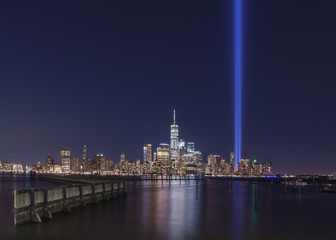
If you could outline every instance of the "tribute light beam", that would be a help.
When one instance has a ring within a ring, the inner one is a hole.
[[[235,171],[239,170],[238,169],[238,163],[241,158],[241,118],[242,106],[241,102],[242,82],[242,0],[234,0],[234,79],[235,85],[234,83],[235,91]]]

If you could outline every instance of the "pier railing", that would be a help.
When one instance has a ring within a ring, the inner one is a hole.
[[[66,185],[43,188],[36,188],[17,190],[13,190],[14,200],[14,225],[33,222],[41,222],[43,218],[51,219],[53,214],[59,212],[70,212],[72,207],[84,207],[88,204],[93,203],[97,203],[102,200],[106,200],[118,197],[121,197],[125,195],[125,186],[124,182],[101,182],[103,183],[86,184]]]

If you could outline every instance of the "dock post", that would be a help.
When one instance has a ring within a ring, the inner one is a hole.
[[[31,218],[31,222],[36,223],[40,223],[42,222],[40,217],[38,213],[35,208],[35,189],[31,188],[30,190],[31,194],[31,205],[30,209],[31,213],[30,212]]]
[[[81,207],[85,207],[86,206],[83,200],[83,185],[81,184],[79,185],[80,193],[80,205]]]
[[[286,199],[286,187],[287,183],[285,182],[287,182],[285,177],[284,182],[284,199]]]
[[[66,189],[67,191],[67,186],[65,185],[63,185],[63,201],[64,211],[67,212],[71,212],[71,208],[69,206],[67,202],[67,193]]]
[[[48,206],[48,188],[44,188],[44,216],[48,219],[52,219],[52,215],[50,210]]]
[[[92,203],[97,203],[95,195],[95,184],[91,184],[92,190]]]
[[[231,192],[233,192],[233,176],[231,176]]]
[[[107,183],[103,182],[102,184],[103,190],[103,200],[106,200],[105,191],[105,184]]]

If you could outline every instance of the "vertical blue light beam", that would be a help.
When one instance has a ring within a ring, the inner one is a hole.
[[[234,0],[234,77],[235,85],[234,83],[235,91],[235,171],[239,170],[238,169],[238,163],[241,158],[241,115],[242,109],[241,111],[242,106],[241,102],[242,82],[242,0]]]

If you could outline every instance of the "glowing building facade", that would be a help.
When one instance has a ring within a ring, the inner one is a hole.
[[[188,142],[187,145],[187,152],[189,153],[193,153],[195,150],[195,143],[193,142]]]
[[[170,166],[170,157],[169,144],[161,143],[157,149],[157,161],[159,164],[160,162],[162,166],[166,166],[166,167]]]
[[[55,163],[54,159],[53,158],[49,152],[47,159],[46,160],[46,165],[51,166],[49,165],[54,165]]]
[[[152,161],[152,144],[145,144],[143,148],[143,162],[147,162],[151,163]]]
[[[77,173],[80,172],[81,168],[80,170],[80,165],[79,158],[72,158],[71,167],[71,169],[72,171]]]
[[[69,172],[70,170],[70,150],[68,148],[64,147],[60,152],[60,161],[62,168],[63,171],[65,172]]]
[[[170,139],[170,156],[171,160],[175,161],[176,164],[178,161],[179,156],[178,152],[179,148],[179,136],[178,125],[176,124],[175,113],[175,108],[174,110],[174,114],[173,121],[174,119],[172,126],[171,124]]]

